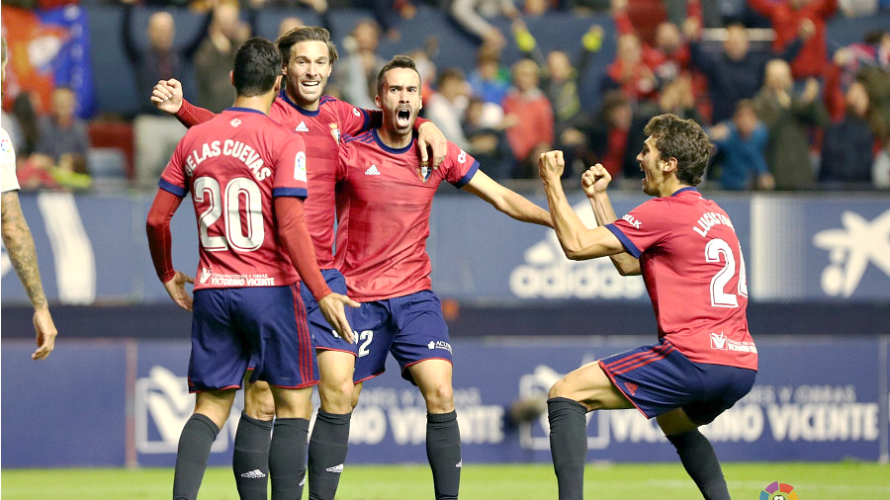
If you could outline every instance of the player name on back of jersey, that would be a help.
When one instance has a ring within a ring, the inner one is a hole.
[[[196,167],[209,158],[213,158],[222,155],[231,157],[240,161],[251,170],[258,181],[262,181],[271,175],[271,171],[269,167],[264,166],[264,161],[260,155],[253,147],[240,141],[229,139],[223,141],[214,141],[202,144],[200,147],[193,150],[188,154],[186,159],[188,175],[191,176]]]
[[[724,214],[712,212],[706,212],[698,219],[697,226],[693,226],[693,230],[703,237],[706,237],[711,228],[718,225],[726,225],[734,231],[734,227],[729,218]]]

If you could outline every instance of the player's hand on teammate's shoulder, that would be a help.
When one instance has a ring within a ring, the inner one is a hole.
[[[180,109],[182,105],[183,94],[181,82],[175,79],[160,80],[153,89],[150,99],[153,105],[163,112],[170,114],[176,114]]]
[[[559,181],[564,171],[565,163],[563,152],[559,150],[554,150],[540,154],[538,161],[539,175],[543,181]]]
[[[596,195],[605,193],[608,185],[611,180],[611,176],[605,167],[601,164],[597,163],[582,174],[581,182],[583,190],[588,197],[592,197]]]
[[[345,314],[345,306],[349,306],[355,308],[361,306],[358,302],[344,295],[336,293],[331,293],[319,300],[319,307],[328,322],[337,332],[343,339],[350,343],[354,343],[354,337],[352,331]]]
[[[417,145],[421,153],[421,166],[430,166],[430,157],[432,157],[433,162],[431,166],[436,169],[440,166],[447,156],[448,142],[441,130],[433,122],[429,121],[422,124],[418,129],[418,134]]]
[[[174,277],[164,283],[164,287],[174,302],[186,311],[193,311],[193,299],[185,289],[186,283],[194,283],[194,279],[188,275],[182,272],[176,271]]]

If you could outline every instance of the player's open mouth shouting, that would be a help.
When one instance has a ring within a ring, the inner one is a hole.
[[[411,127],[413,124],[411,120],[412,112],[411,108],[408,106],[400,107],[397,113],[397,118],[396,123],[399,128],[407,127]]]

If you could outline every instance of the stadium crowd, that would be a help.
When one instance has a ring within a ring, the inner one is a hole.
[[[136,186],[153,186],[185,129],[176,120],[157,111],[149,102],[150,89],[159,80],[194,75],[195,103],[217,112],[228,106],[231,91],[224,86],[236,48],[256,30],[257,14],[268,6],[293,13],[280,19],[279,34],[301,24],[307,12],[330,28],[328,15],[337,9],[367,7],[373,15],[359,21],[340,46],[341,55],[326,91],[360,107],[372,108],[376,74],[385,61],[378,51],[384,39],[418,47],[410,52],[423,73],[423,115],[439,126],[447,137],[481,161],[489,175],[500,180],[534,178],[539,153],[556,148],[567,153],[566,176],[577,177],[590,165],[601,161],[619,183],[637,189],[642,173],[634,157],[642,147],[642,128],[651,117],[668,111],[703,123],[717,148],[705,185],[707,189],[742,190],[877,189],[890,188],[890,30],[865,31],[860,42],[836,47],[826,41],[826,23],[836,16],[866,16],[890,10],[887,0],[426,0],[378,0],[371,2],[340,0],[200,0],[90,2],[83,5],[112,4],[123,11],[119,40],[131,67],[121,69],[121,78],[133,78],[142,99],[138,115],[125,117],[125,155],[115,156],[109,169],[106,157],[92,153],[91,140],[108,134],[107,113],[87,122],[77,117],[71,88],[59,84],[46,104],[27,91],[4,93],[3,123],[19,152],[18,171],[23,189],[80,189],[93,187],[92,179],[111,175]],[[478,45],[472,70],[434,65],[440,48],[434,35],[423,40],[402,39],[402,27],[416,16],[418,8],[438,9]],[[525,23],[552,10],[570,10],[575,16],[610,15],[615,27],[614,58],[603,49],[608,31],[594,23],[575,45],[545,52]],[[192,40],[175,40],[175,17],[160,7],[187,8],[202,24]],[[35,2],[4,2],[4,8],[58,7],[72,2],[47,0]],[[598,81],[599,94],[592,99],[584,95],[591,79]],[[523,56],[507,62],[502,54],[512,44]],[[604,71],[591,70],[593,60],[611,58],[598,66]],[[26,53],[13,50],[12,61]],[[148,17],[133,14],[147,8]]]

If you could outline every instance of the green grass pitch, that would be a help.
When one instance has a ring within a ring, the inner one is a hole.
[[[725,463],[724,470],[732,497],[738,500],[758,500],[764,487],[774,481],[791,484],[799,500],[890,499],[890,466],[871,463],[843,462],[839,463]],[[171,497],[173,469],[75,469],[19,470],[2,470],[2,496],[4,500],[161,499]],[[691,500],[701,497],[679,463],[654,464],[588,465],[585,478],[585,497],[592,499],[628,499]],[[533,465],[471,465],[462,470],[461,499],[466,500],[488,499],[533,500],[556,498],[556,482],[550,464]],[[346,466],[338,493],[337,500],[392,500],[433,498],[430,471],[425,465],[400,466]],[[228,468],[210,468],[205,476],[200,496],[200,500],[237,500],[234,481]]]

